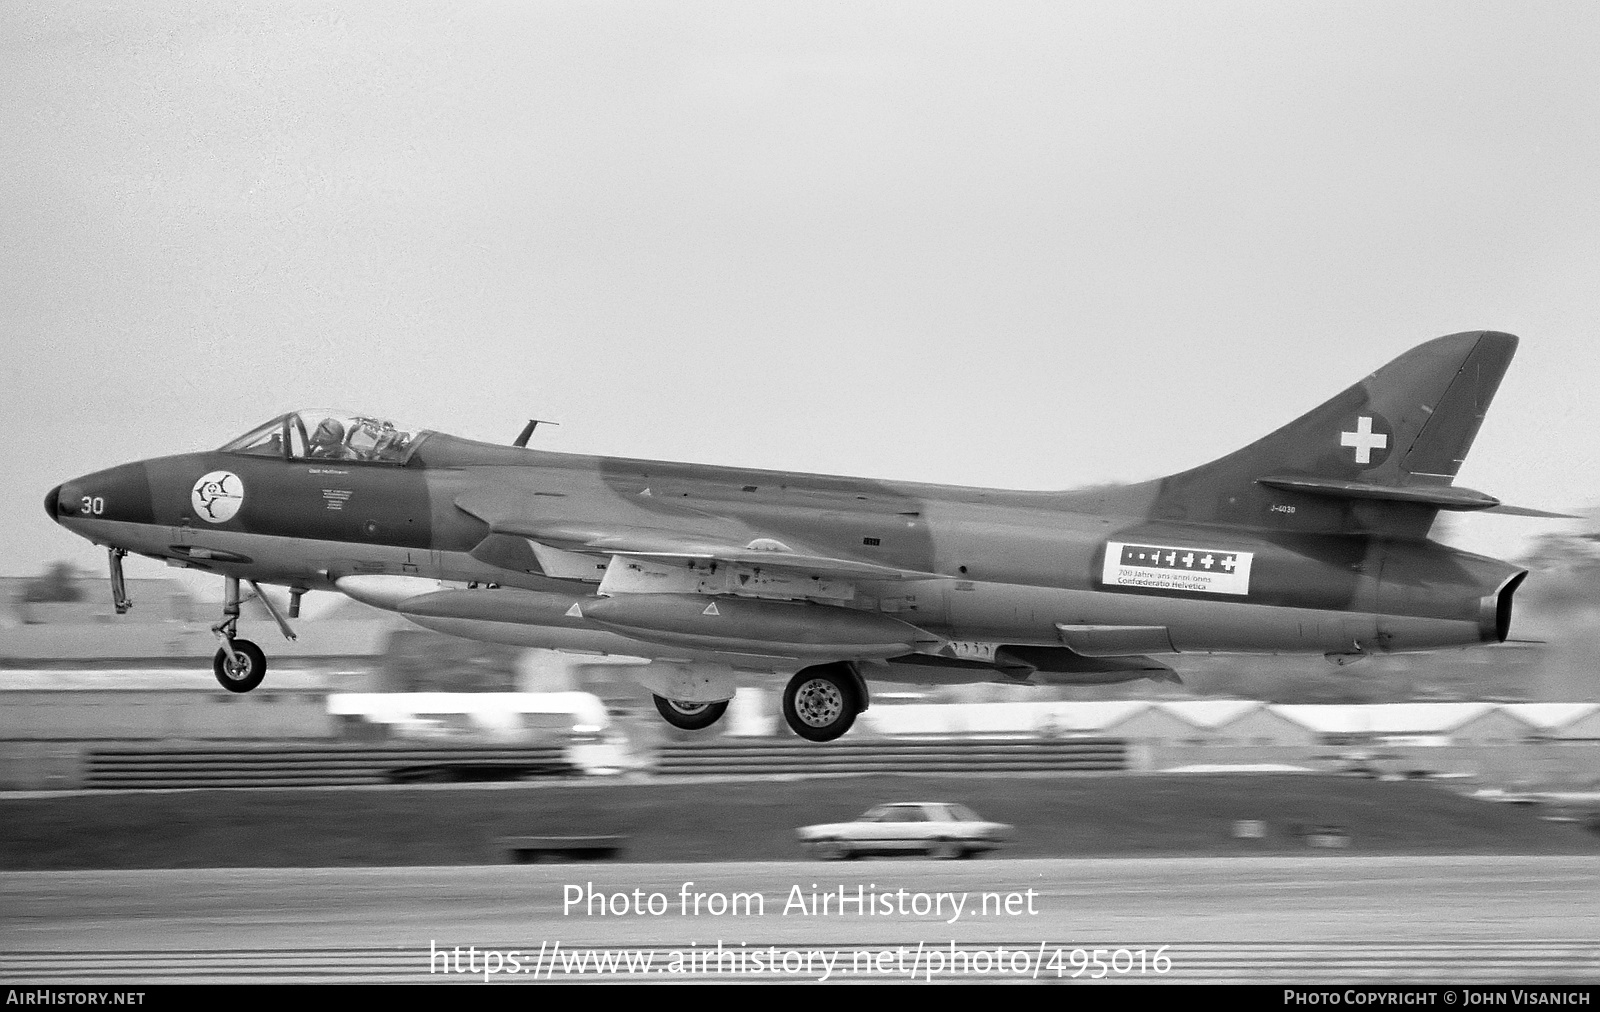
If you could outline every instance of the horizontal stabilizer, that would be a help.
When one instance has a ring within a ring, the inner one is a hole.
[[[1503,504],[1495,497],[1473,489],[1447,485],[1420,485],[1398,486],[1295,476],[1269,476],[1256,479],[1257,483],[1279,489],[1335,498],[1378,500],[1405,503],[1416,503],[1453,511],[1472,511],[1548,519],[1582,519],[1574,515]]]
[[[1499,514],[1550,519],[1567,519],[1572,520],[1585,518],[1577,515],[1546,511],[1525,507],[1502,504],[1486,509],[1485,512]]]
[[[1502,505],[1497,498],[1473,489],[1448,485],[1419,485],[1399,486],[1296,476],[1270,476],[1256,479],[1258,483],[1280,489],[1324,496],[1427,504],[1444,510],[1467,511],[1491,509]]]

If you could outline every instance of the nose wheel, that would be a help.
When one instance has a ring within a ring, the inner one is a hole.
[[[225,576],[225,594],[222,620],[210,628],[222,645],[213,658],[214,676],[224,689],[237,693],[246,693],[257,687],[264,679],[267,667],[264,653],[255,643],[237,637],[237,627],[240,615],[241,598],[239,578]],[[254,594],[262,603],[288,639],[295,640],[295,635],[256,582],[251,581]]]
[[[228,691],[239,693],[249,692],[261,683],[266,673],[266,661],[263,651],[253,642],[242,639],[231,639],[232,654],[226,646],[218,650],[214,657],[213,666],[216,679]]]

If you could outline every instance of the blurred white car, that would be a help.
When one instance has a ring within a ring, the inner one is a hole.
[[[880,804],[853,821],[800,827],[796,832],[803,845],[816,857],[826,860],[845,859],[865,854],[922,853],[934,858],[955,859],[997,848],[1011,839],[1011,825],[987,821],[962,804],[937,802]]]

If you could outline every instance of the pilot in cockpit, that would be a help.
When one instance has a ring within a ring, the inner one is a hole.
[[[328,417],[319,424],[310,439],[308,455],[313,458],[336,459],[344,459],[348,455],[343,443],[345,436],[345,426],[336,418]]]

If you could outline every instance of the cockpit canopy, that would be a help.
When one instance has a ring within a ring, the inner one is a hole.
[[[411,429],[401,429],[389,420],[347,412],[323,409],[309,409],[283,415],[224,445],[220,451],[258,456],[300,460],[354,461],[403,465],[423,434]]]

